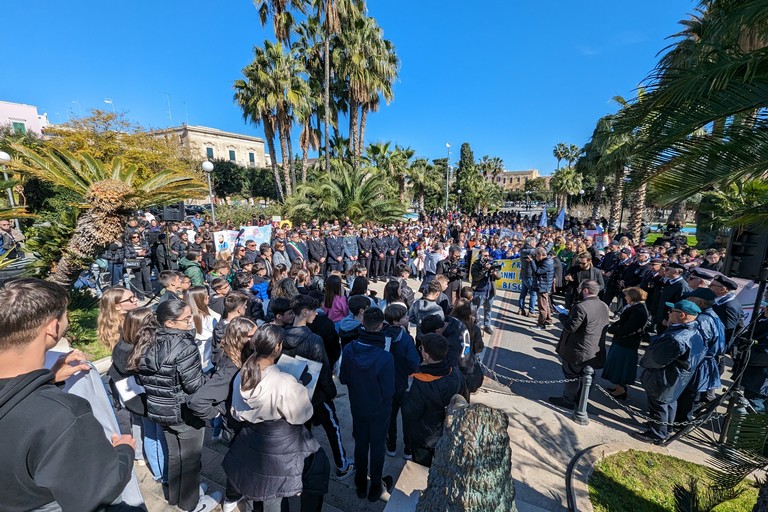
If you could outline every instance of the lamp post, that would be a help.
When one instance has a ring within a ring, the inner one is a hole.
[[[626,194],[625,195],[626,189],[626,185],[632,180],[628,177],[624,177],[622,181],[623,181],[622,187],[621,202],[620,216],[618,230],[618,234],[621,235],[622,224],[623,220],[624,207]]]
[[[214,164],[207,160],[202,163],[202,170],[206,173],[208,182],[209,196],[209,200],[211,208],[211,213],[212,221],[215,225],[216,221],[212,189],[211,175],[214,169]]]
[[[446,181],[445,204],[445,211],[447,215],[448,209],[448,205],[449,185],[450,165],[450,161],[451,151],[450,153],[451,143],[446,143],[447,152],[446,171]]]
[[[530,199],[531,191],[525,191],[526,199],[526,210],[530,210]]]
[[[580,195],[580,203],[583,204],[583,202],[585,191],[584,189],[580,189],[579,193]]]
[[[2,167],[3,177],[6,182],[9,179],[4,165],[12,159],[9,154],[3,151],[0,151],[0,167]],[[9,205],[11,208],[15,207],[15,203],[12,188],[8,186],[7,191]],[[17,230],[19,231],[20,227],[18,219],[13,219]]]
[[[458,213],[461,213],[461,189],[457,189],[458,200],[457,201],[457,209]]]

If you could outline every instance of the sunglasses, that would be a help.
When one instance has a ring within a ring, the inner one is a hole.
[[[134,295],[131,295],[129,298],[118,301],[117,304],[120,304],[128,302],[134,302],[132,303],[138,302],[138,298]]]

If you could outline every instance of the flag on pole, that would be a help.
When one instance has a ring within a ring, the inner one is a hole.
[[[546,207],[545,206],[539,220],[538,227],[547,227],[548,223],[548,219]]]
[[[554,224],[557,229],[561,230],[564,228],[565,216],[565,207],[562,207],[556,219]]]

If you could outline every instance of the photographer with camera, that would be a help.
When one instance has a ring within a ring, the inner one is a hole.
[[[437,275],[445,275],[448,279],[448,287],[444,292],[448,297],[450,305],[453,305],[459,297],[461,287],[462,283],[462,279],[466,276],[466,272],[463,267],[463,263],[460,257],[460,251],[459,246],[450,246],[448,258],[439,261],[436,268]]]
[[[477,316],[478,323],[482,325],[485,332],[489,334],[493,334],[493,330],[491,326],[492,316],[491,308],[495,295],[494,282],[498,277],[498,272],[501,267],[500,263],[493,262],[490,258],[489,252],[486,248],[480,252],[480,256],[472,265],[470,271],[474,295],[473,302],[478,307]],[[481,306],[483,310],[482,317],[480,311]]]

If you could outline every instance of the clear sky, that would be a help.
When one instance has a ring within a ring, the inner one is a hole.
[[[469,141],[478,160],[483,155],[500,156],[509,170],[535,168],[548,175],[556,167],[551,148],[558,142],[586,144],[599,117],[616,110],[614,95],[630,97],[658,60],[657,53],[671,43],[668,39],[697,4],[691,0],[589,0],[578,2],[562,0],[496,0],[471,2],[452,0],[368,0],[369,11],[395,45],[402,64],[393,102],[369,117],[366,142],[389,141],[415,149],[418,157],[445,158],[447,141],[451,143],[452,161],[457,162],[460,144]],[[264,137],[261,127],[247,126],[232,99],[232,84],[252,58],[252,46],[272,37],[272,27],[261,28],[254,4],[248,0],[135,1],[131,2],[25,0],[6,3],[2,6],[0,100],[37,105],[55,123],[66,121],[70,115],[84,115],[92,108],[112,109],[103,99],[111,98],[117,111],[125,111],[129,119],[154,129],[184,122]]]

